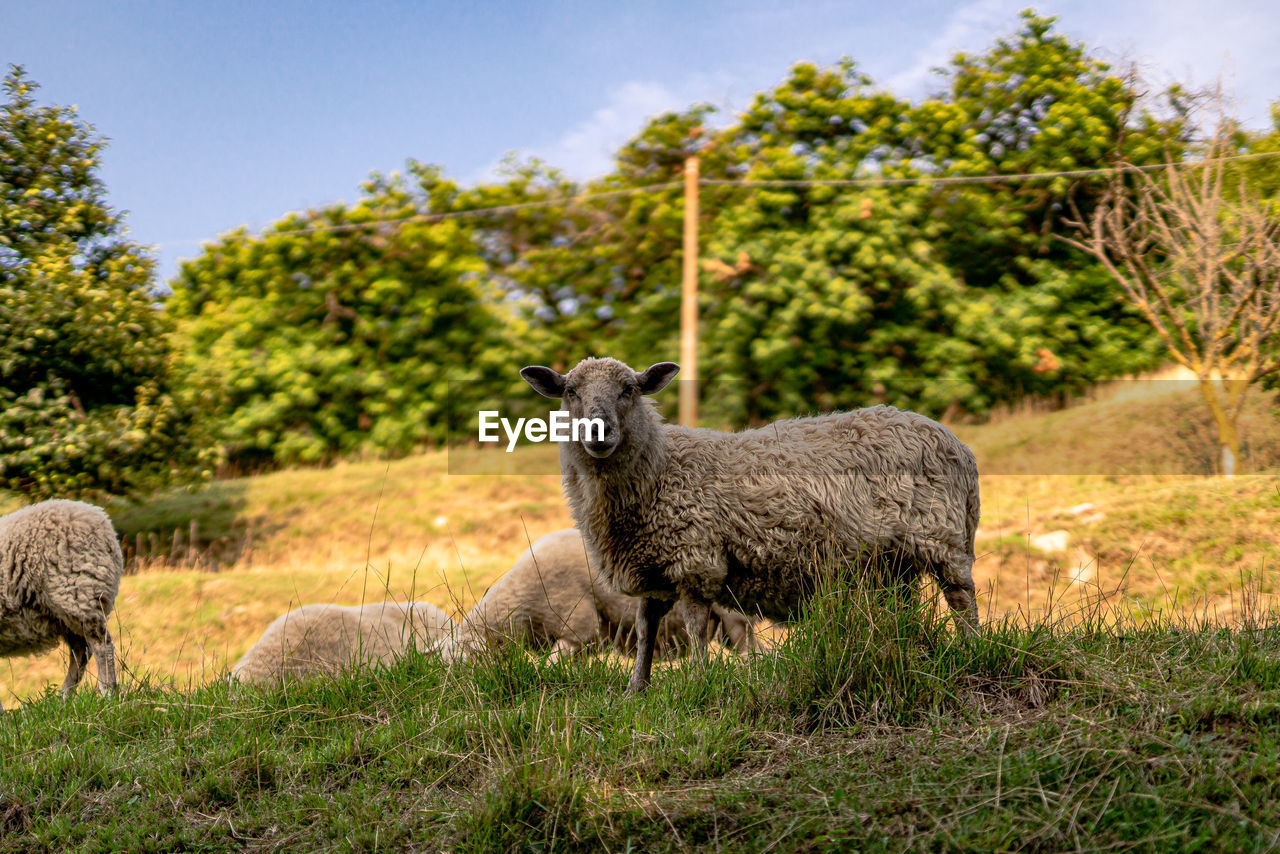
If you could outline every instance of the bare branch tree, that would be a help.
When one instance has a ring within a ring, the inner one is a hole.
[[[1148,173],[1127,164],[1113,179],[1111,189],[1087,222],[1077,223],[1082,239],[1069,242],[1097,257],[1121,286],[1125,296],[1150,323],[1176,361],[1194,373],[1218,431],[1221,474],[1234,475],[1241,446],[1236,424],[1247,393],[1256,382],[1280,369],[1280,216],[1227,170],[1231,126],[1221,121],[1203,159],[1192,163],[1169,160],[1160,172]]]

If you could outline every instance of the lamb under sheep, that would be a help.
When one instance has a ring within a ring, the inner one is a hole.
[[[100,692],[107,693],[115,688],[117,681],[114,644],[108,625],[125,563],[111,520],[101,508],[76,501],[54,500],[41,502],[0,517],[0,657],[41,653],[65,639],[70,651],[70,663],[61,690],[68,697],[81,681],[90,655],[96,657]]]
[[[328,604],[307,605],[279,617],[269,625],[262,636],[232,668],[232,680],[255,685],[268,685],[315,675],[331,676],[354,666],[391,663],[412,647],[424,652],[438,651],[452,642],[453,621],[437,607],[428,603],[384,602],[359,606],[340,606]]]
[[[638,600],[615,591],[593,571],[586,547],[578,530],[570,528],[547,535],[534,542],[507,573],[492,586],[464,618],[458,632],[457,651],[463,655],[482,646],[514,641],[550,651],[552,657],[575,654],[608,644],[625,651],[634,648]],[[738,652],[752,651],[757,645],[751,620],[742,614],[713,605],[706,629]],[[684,620],[667,618],[660,623],[656,649],[674,652],[690,646]]]
[[[979,511],[978,471],[973,454],[949,429],[923,416],[885,406],[790,420],[732,434],[665,424],[647,396],[662,390],[680,369],[674,362],[658,363],[639,373],[614,358],[587,358],[565,375],[546,367],[528,366],[520,373],[537,392],[560,401],[571,418],[600,418],[604,430],[560,445],[563,486],[575,523],[599,563],[602,577],[624,594],[644,597],[638,616],[636,661],[628,690],[639,692],[648,684],[657,623],[678,599],[758,610],[771,619],[791,619],[825,566],[856,566],[869,553],[893,556],[898,579],[909,580],[925,570],[935,577],[963,632],[977,633],[978,615],[971,573]],[[696,638],[705,636],[696,624],[689,631]],[[696,619],[706,608],[689,609]]]

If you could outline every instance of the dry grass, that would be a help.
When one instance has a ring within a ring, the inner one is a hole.
[[[572,524],[561,495],[554,450],[545,446],[496,457],[516,464],[512,474],[451,475],[449,454],[438,452],[392,462],[352,462],[321,470],[295,470],[214,483],[202,490],[165,495],[143,506],[109,508],[131,551],[142,533],[144,557],[132,559],[117,602],[115,630],[128,671],[184,685],[221,676],[273,617],[309,602],[358,603],[392,597],[427,600],[454,614],[470,606],[514,561],[530,540]],[[1034,414],[957,431],[977,451],[982,471],[1030,471],[1034,474],[987,474],[982,477],[983,515],[974,576],[987,619],[1020,612],[1034,618],[1050,603],[1070,607],[1103,596],[1140,615],[1163,608],[1230,616],[1238,611],[1241,581],[1254,579],[1266,606],[1276,591],[1266,573],[1280,562],[1280,479],[1275,474],[1223,479],[1193,475],[1069,474],[1071,460],[1146,460],[1160,470],[1189,452],[1176,425],[1196,416],[1187,391],[1161,382],[1146,399],[1115,393],[1070,411]],[[0,660],[0,700],[7,704],[57,685],[65,671],[66,652],[57,650],[36,658]],[[1253,448],[1280,447],[1280,436],[1266,402],[1256,401]],[[193,553],[188,542],[193,519],[199,545]]]
[[[1139,615],[1166,609],[1231,618],[1241,610],[1238,592],[1242,581],[1259,590],[1265,607],[1277,592],[1265,573],[1280,561],[1280,533],[1274,523],[1280,508],[1280,438],[1273,395],[1255,394],[1241,418],[1246,451],[1241,470],[1262,473],[1225,479],[1213,476],[1215,436],[1196,388],[1184,378],[1162,376],[1146,380],[1117,382],[1097,390],[1091,403],[1057,412],[1035,412],[981,426],[955,428],[979,457],[983,505],[974,580],[987,591],[987,610],[992,617],[1021,612],[1034,619],[1051,604],[1073,606],[1102,596]]]
[[[172,564],[167,555],[130,559],[112,620],[122,663],[129,673],[183,686],[222,676],[272,619],[304,603],[327,602],[346,605],[389,598],[427,600],[454,616],[468,609],[514,562],[531,539],[572,524],[560,494],[559,475],[449,475],[447,455],[439,452],[393,462],[346,463],[324,470],[294,470],[216,483],[195,492],[178,492],[141,507],[114,506],[109,509],[128,546],[134,546],[137,532],[165,532],[154,539],[168,546],[174,530],[186,535],[194,518],[203,541],[194,556],[183,542]],[[39,656],[0,660],[0,701],[8,705],[61,683],[68,657],[62,647]],[[93,686],[92,666],[83,686]],[[549,464],[535,459],[543,471]]]
[[[1264,607],[1272,604],[1277,591],[1267,572],[1280,562],[1280,533],[1273,524],[1280,507],[1280,479],[1272,474],[1226,480],[1207,478],[1062,476],[1042,477],[991,476],[983,478],[983,517],[974,576],[992,617],[1021,612],[1035,618],[1051,606],[1069,606],[1102,596],[1129,610],[1145,614],[1165,609],[1229,618],[1240,612],[1239,591],[1242,581],[1259,590]]]

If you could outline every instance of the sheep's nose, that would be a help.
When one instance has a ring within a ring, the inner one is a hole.
[[[603,427],[602,437],[607,439],[613,437],[616,433],[616,426],[611,418],[610,418],[603,412],[593,412],[590,417],[601,422]]]

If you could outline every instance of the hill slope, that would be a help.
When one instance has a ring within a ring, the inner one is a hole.
[[[128,671],[184,685],[221,675],[274,617],[302,603],[349,603],[411,596],[433,602],[453,615],[470,606],[513,562],[530,540],[571,524],[560,490],[554,448],[540,446],[516,451],[521,468],[546,474],[450,475],[448,453],[435,452],[393,462],[349,462],[324,470],[301,469],[217,482],[195,491],[165,494],[141,506],[115,505],[109,508],[131,554],[131,575],[123,582],[113,626]],[[1048,601],[1066,609],[1104,593],[1141,612],[1172,606],[1228,612],[1238,609],[1243,579],[1264,595],[1274,593],[1272,575],[1280,555],[1280,476],[1280,432],[1268,401],[1256,398],[1247,423],[1252,466],[1269,465],[1272,473],[1224,480],[1200,475],[1213,457],[1194,391],[1170,385],[1139,401],[1122,395],[1060,412],[1028,415],[985,426],[956,428],[980,457],[982,478],[983,513],[975,575],[985,616],[1042,611]],[[61,680],[67,655],[61,650],[37,658],[0,660],[0,698],[7,703]],[[194,521],[197,549],[189,548]]]

